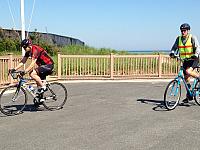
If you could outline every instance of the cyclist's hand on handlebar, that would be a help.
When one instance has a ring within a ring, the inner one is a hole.
[[[198,55],[194,54],[196,55],[192,55],[191,58],[192,59],[198,59]]]
[[[25,71],[20,71],[20,76],[24,76],[26,74]]]
[[[175,57],[174,51],[170,51],[172,52],[168,55],[172,58],[176,58]]]
[[[9,74],[13,73],[17,70],[14,69],[9,69]]]

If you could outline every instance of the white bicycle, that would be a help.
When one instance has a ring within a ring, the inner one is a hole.
[[[22,113],[27,103],[28,98],[27,91],[33,98],[33,102],[36,107],[40,105],[43,105],[46,109],[51,110],[57,110],[63,108],[63,107],[67,100],[67,90],[65,86],[63,84],[56,82],[48,83],[50,82],[45,81],[46,83],[47,91],[41,94],[36,93],[34,90],[31,90],[28,84],[26,84],[29,79],[25,78],[19,74],[22,71],[16,71],[12,73],[11,74],[12,78],[14,79],[18,79],[18,83],[14,85],[4,88],[0,94],[0,111],[4,114],[9,116],[14,115],[16,115]],[[42,102],[39,100],[43,100]]]

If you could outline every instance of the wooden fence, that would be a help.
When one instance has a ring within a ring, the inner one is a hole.
[[[10,75],[8,75],[8,70],[11,68],[13,68],[17,66],[20,62],[22,57],[20,56],[14,56],[11,54],[7,56],[0,56],[0,86],[9,84],[14,82],[14,81]],[[27,64],[30,64],[31,61],[29,60],[28,59]]]
[[[58,79],[119,79],[142,78],[171,78],[175,76],[178,72],[179,66],[178,62],[176,60],[170,59],[170,57],[166,55],[112,55],[114,54],[106,55],[64,55],[58,54]]]
[[[7,56],[0,56],[0,85],[3,85],[8,84],[13,82],[12,78],[10,77],[12,76],[8,76],[8,69],[13,68],[20,62],[21,58],[22,57],[13,57],[13,55],[9,55]]]
[[[172,78],[178,73],[179,65],[177,61],[168,57],[170,56],[164,55],[116,55],[112,54],[108,55],[64,55],[58,54],[58,63],[54,65],[58,67],[54,70],[56,70],[56,74],[59,79],[68,79],[66,80],[73,79],[121,79],[142,78]],[[22,56],[14,57],[12,54],[7,56],[0,56],[0,86],[8,84],[13,82],[12,78],[8,74],[8,68],[14,68],[20,61]]]

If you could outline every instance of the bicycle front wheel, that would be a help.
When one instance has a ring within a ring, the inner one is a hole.
[[[0,97],[0,111],[4,114],[8,116],[16,115],[22,113],[23,109],[24,109],[27,102],[27,95],[25,90],[21,88],[20,90],[16,87],[18,86],[11,86],[6,88],[1,92]]]
[[[196,103],[200,106],[200,81],[198,80],[195,86],[194,91],[195,92],[194,95],[194,99]]]
[[[44,107],[49,110],[57,110],[63,108],[63,105],[66,103],[67,99],[67,91],[66,87],[62,84],[57,82],[52,82],[54,83],[47,84],[47,90],[48,91],[44,92],[43,98],[44,96],[45,100],[43,103]]]
[[[165,107],[169,110],[171,110],[176,109],[174,108],[178,105],[181,95],[181,86],[178,82],[177,80],[173,80],[167,85],[164,95],[164,103]]]

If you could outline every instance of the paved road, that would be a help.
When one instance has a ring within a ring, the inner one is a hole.
[[[65,84],[69,92],[69,99],[65,106],[62,110],[52,112],[48,111],[34,111],[31,106],[31,100],[23,114],[12,117],[5,117],[1,114],[0,121],[0,149],[3,150],[64,150],[168,150],[172,149],[181,150],[196,150],[200,149],[200,107],[192,103],[189,107],[183,106],[179,106],[173,111],[166,111],[163,107],[163,95],[164,89],[167,83],[163,82],[131,83],[108,83],[71,83]]]

